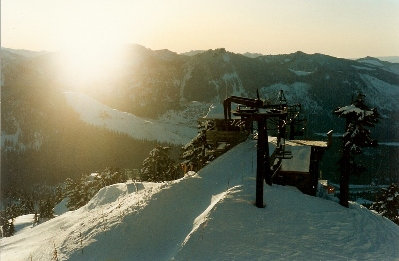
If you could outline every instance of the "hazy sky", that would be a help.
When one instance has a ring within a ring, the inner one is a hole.
[[[234,52],[257,52],[266,54],[290,53],[299,50],[309,53],[318,52],[340,57],[386,56],[399,55],[399,0],[254,0],[239,1],[235,0],[148,0],[144,1],[124,0],[1,0],[1,45],[5,47],[36,50],[56,50],[67,49],[72,46],[91,45],[108,46],[126,43],[137,43],[152,49],[169,49],[176,52],[182,52],[200,49],[212,49],[222,47]]]

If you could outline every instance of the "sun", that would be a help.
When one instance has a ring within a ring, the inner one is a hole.
[[[121,61],[120,48],[115,46],[101,45],[94,43],[81,45],[74,48],[70,48],[61,52],[60,59],[60,71],[63,76],[64,80],[75,83],[78,85],[87,84],[93,81],[103,79],[116,71]]]
[[[125,44],[116,26],[104,19],[99,19],[94,16],[85,16],[78,19],[71,19],[60,25],[60,33],[58,38],[59,62],[59,69],[61,80],[67,85],[71,87],[80,88],[86,87],[94,81],[100,81],[114,73],[119,69],[123,59],[123,48]]]
[[[116,73],[121,67],[123,58],[122,51],[122,46],[115,43],[111,43],[102,39],[91,38],[90,40],[82,41],[82,39],[71,42],[68,46],[60,51],[59,68],[61,79],[68,86],[78,88],[88,87],[91,83],[100,81],[105,79]]]

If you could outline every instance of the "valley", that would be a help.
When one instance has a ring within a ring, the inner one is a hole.
[[[373,135],[383,143],[399,141],[399,104],[399,83],[398,64],[388,62],[369,57],[353,60],[337,58],[321,54],[307,54],[302,52],[280,55],[260,55],[253,58],[219,49],[198,52],[193,55],[178,54],[167,50],[152,50],[139,45],[131,45],[125,49],[124,66],[117,74],[106,73],[96,80],[83,84],[71,78],[67,81],[59,77],[55,65],[59,63],[57,54],[47,52],[27,54],[16,50],[2,49],[2,127],[1,131],[2,167],[2,185],[41,182],[52,184],[63,181],[67,177],[75,177],[107,167],[116,167],[124,169],[139,169],[143,160],[156,143],[169,144],[177,150],[197,134],[197,119],[205,115],[212,104],[219,106],[225,97],[233,95],[255,97],[258,89],[261,98],[271,102],[276,102],[278,90],[283,90],[289,103],[293,104],[300,103],[305,123],[305,139],[319,139],[318,133],[325,133],[332,128],[335,133],[343,133],[344,122],[333,115],[332,110],[349,102],[358,91],[364,93],[369,104],[376,107],[382,116],[380,122],[373,131]],[[382,146],[373,151],[367,152],[361,158],[367,168],[367,174],[352,178],[354,183],[388,183],[398,179],[397,147]],[[336,182],[336,161],[339,156],[339,139],[334,139],[336,145],[328,152],[321,175]]]

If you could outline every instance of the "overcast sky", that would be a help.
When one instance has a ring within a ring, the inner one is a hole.
[[[233,52],[256,52],[266,54],[290,53],[299,50],[309,53],[323,53],[339,57],[354,58],[368,56],[388,56],[399,55],[399,0],[254,0],[239,1],[235,0],[148,0],[144,1],[124,0],[1,0],[1,45],[9,48],[52,51],[65,49],[70,46],[91,45],[114,45],[130,43],[137,43],[152,49],[168,49],[179,53],[194,50],[212,49],[222,47]]]

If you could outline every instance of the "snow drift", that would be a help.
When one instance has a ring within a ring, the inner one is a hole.
[[[24,230],[12,237],[1,239],[1,260],[49,260],[56,252],[59,260],[257,260],[395,260],[399,259],[399,227],[392,222],[353,202],[347,209],[334,202],[302,194],[296,188],[279,186],[265,186],[264,200],[267,208],[261,209],[254,207],[256,162],[256,145],[254,141],[248,141],[237,146],[208,165],[198,173],[189,175],[179,180],[165,183],[137,183],[117,184],[103,189],[85,206],[75,211],[71,211],[33,228]]]

